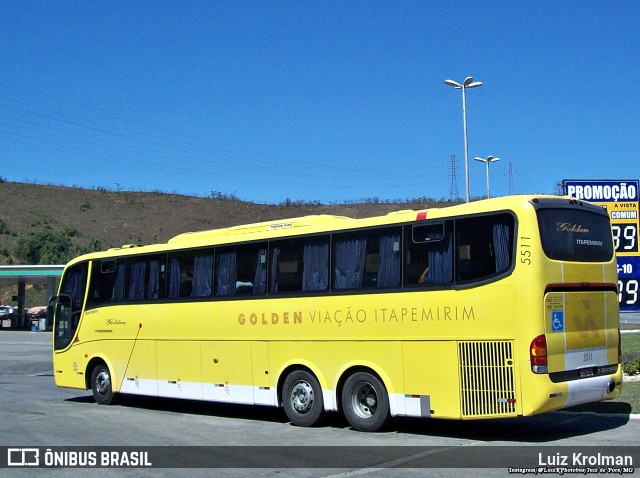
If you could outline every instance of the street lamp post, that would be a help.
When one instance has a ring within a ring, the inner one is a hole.
[[[482,82],[474,82],[472,77],[467,77],[462,84],[456,82],[452,80],[445,80],[445,84],[452,86],[457,89],[462,89],[463,121],[464,143],[465,157],[465,175],[466,197],[466,202],[470,202],[469,185],[469,168],[468,149],[467,130],[466,107],[466,89],[482,86]]]
[[[478,157],[473,158],[480,162],[486,163],[486,197],[488,198],[490,197],[490,193],[489,170],[489,165],[491,162],[495,162],[500,160],[500,158],[497,158],[490,155],[486,159]]]

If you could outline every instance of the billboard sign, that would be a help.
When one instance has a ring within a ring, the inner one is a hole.
[[[640,277],[640,256],[638,244],[640,187],[640,180],[563,180],[564,194],[578,199],[588,201],[607,209],[611,222],[618,267],[620,308],[621,312],[630,311],[640,311],[639,285]]]

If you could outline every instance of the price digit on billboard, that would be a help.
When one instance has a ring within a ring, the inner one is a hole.
[[[638,306],[638,299],[639,281],[636,279],[619,279],[618,283],[619,289],[619,302],[621,306]]]
[[[637,238],[638,228],[637,224],[629,223],[621,223],[617,224],[612,224],[612,229],[615,249],[617,254],[627,252],[638,252],[638,243]]]
[[[638,244],[640,187],[638,180],[563,180],[565,194],[581,200],[585,200],[601,206],[606,209],[610,217],[615,250],[617,255],[619,300],[620,311],[640,311],[640,257]]]

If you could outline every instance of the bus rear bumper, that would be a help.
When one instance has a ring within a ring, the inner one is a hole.
[[[553,382],[547,374],[533,374],[522,382],[522,391],[523,403],[522,416],[528,416],[549,412],[583,404],[615,399],[619,395],[622,384],[622,370],[619,364],[615,373],[559,382]]]
[[[602,401],[602,400],[615,398],[619,393],[620,385],[616,384],[615,375],[607,375],[605,376],[593,377],[567,382],[568,389],[567,398],[562,408],[570,407],[587,403]]]

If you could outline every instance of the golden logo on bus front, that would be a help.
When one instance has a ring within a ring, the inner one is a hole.
[[[579,224],[575,224],[568,222],[561,222],[557,224],[557,230],[560,232],[566,232],[575,233],[588,234],[590,229],[584,227]]]

